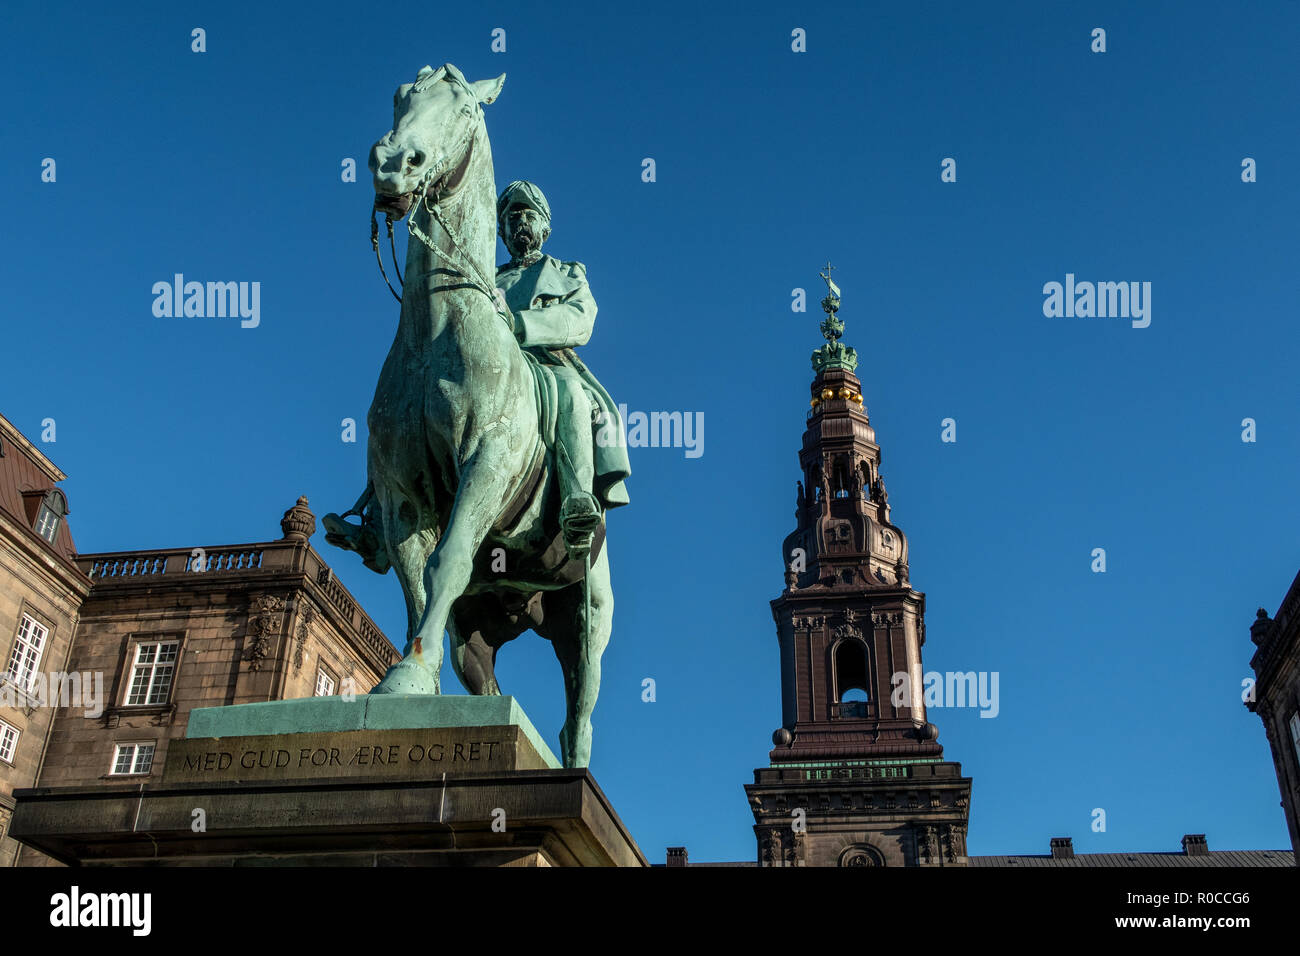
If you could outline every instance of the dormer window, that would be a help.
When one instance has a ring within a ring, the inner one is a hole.
[[[42,502],[36,529],[39,534],[53,545],[56,539],[60,517],[47,505]]]
[[[42,501],[38,513],[35,529],[37,533],[52,545],[56,541],[60,524],[67,511],[66,500],[60,491],[53,489]]]

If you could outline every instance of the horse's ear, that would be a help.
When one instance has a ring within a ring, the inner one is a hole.
[[[429,89],[433,84],[442,79],[445,74],[446,66],[435,70],[431,67],[427,65],[418,72],[416,80],[413,86],[416,93],[423,92]]]
[[[507,75],[503,73],[495,79],[475,81],[470,86],[479,102],[488,105],[492,104],[498,97],[505,81]]]

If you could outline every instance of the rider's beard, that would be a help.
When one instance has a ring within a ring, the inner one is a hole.
[[[524,228],[515,232],[512,237],[512,253],[516,259],[523,259],[538,251],[541,245],[540,239],[530,229]]]

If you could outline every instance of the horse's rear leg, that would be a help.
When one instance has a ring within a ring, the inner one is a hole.
[[[528,608],[508,609],[497,594],[489,593],[463,596],[454,603],[448,623],[452,666],[458,678],[469,693],[477,695],[501,695],[495,675],[495,662],[498,649],[536,623],[528,614]],[[540,600],[534,602],[540,615]]]
[[[601,658],[609,640],[612,627],[613,600],[608,565],[607,541],[588,577],[590,589],[590,631],[587,630],[587,617],[582,582],[546,594],[544,601],[544,620],[538,630],[551,641],[564,675],[567,707],[566,721],[560,733],[561,758],[566,768],[586,767],[590,760],[592,736],[591,717],[595,707],[601,681]]]

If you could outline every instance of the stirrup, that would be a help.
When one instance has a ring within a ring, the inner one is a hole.
[[[560,511],[560,525],[567,553],[571,559],[581,560],[589,554],[593,541],[594,533],[601,523],[602,515],[599,504],[592,494],[585,492],[575,492],[564,499]]]

